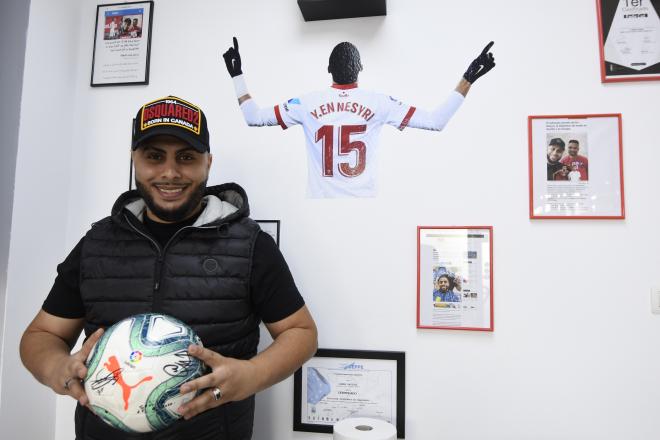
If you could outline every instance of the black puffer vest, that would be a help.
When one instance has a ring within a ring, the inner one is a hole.
[[[222,218],[216,218],[202,225],[181,228],[162,249],[138,218],[125,207],[140,197],[136,191],[129,191],[118,199],[110,216],[94,224],[85,237],[81,256],[80,289],[86,313],[85,332],[87,337],[99,327],[105,328],[131,315],[148,312],[163,313],[176,317],[191,326],[200,337],[205,346],[223,355],[247,360],[256,354],[259,340],[259,319],[252,311],[249,294],[249,283],[254,245],[259,229],[257,223],[248,218],[249,208],[245,191],[236,184],[230,183],[207,188],[207,194],[235,206],[238,210]],[[211,423],[223,422],[211,434],[213,439],[250,439],[254,398],[222,406],[209,412],[218,412]],[[108,432],[108,438],[145,438],[162,439],[207,438],[199,435],[209,427],[193,426],[201,415],[154,435],[121,437],[115,429],[98,425],[91,431],[77,425],[95,421],[96,417],[79,407],[84,414],[76,414],[76,430],[78,438],[96,438],[98,429]],[[213,216],[208,203],[200,218]]]

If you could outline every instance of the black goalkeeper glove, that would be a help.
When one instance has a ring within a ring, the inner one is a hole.
[[[494,43],[492,40],[483,50],[479,56],[472,62],[463,76],[468,82],[472,83],[492,69],[495,65],[493,54],[488,51]]]
[[[223,55],[226,65],[227,69],[229,73],[232,78],[238,76],[242,74],[241,65],[241,60],[238,48],[238,43],[236,37],[233,37],[233,47],[230,47]]]

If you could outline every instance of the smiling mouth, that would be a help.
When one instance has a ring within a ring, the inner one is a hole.
[[[175,199],[182,194],[187,187],[187,185],[182,186],[160,185],[154,185],[159,194],[165,199]]]

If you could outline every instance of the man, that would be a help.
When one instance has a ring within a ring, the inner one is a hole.
[[[568,155],[562,158],[560,162],[565,165],[571,170],[578,171],[580,176],[578,180],[584,181],[588,181],[588,161],[587,157],[578,154],[580,146],[578,140],[571,139],[569,140],[567,149]]]
[[[212,161],[206,117],[198,107],[177,97],[170,96],[145,104],[138,112],[133,126],[132,154],[137,189],[122,194],[113,207],[111,216],[95,223],[58,268],[58,275],[42,309],[25,331],[20,347],[22,361],[35,378],[59,394],[68,395],[79,401],[76,411],[76,439],[251,439],[255,394],[290,375],[315,352],[317,344],[316,328],[283,258],[273,240],[250,218],[247,195],[239,185],[232,183],[205,187]],[[86,374],[85,359],[104,329],[129,316],[147,312],[165,313],[186,322],[197,332],[206,348],[190,345],[189,353],[205,362],[211,368],[211,373],[181,386],[181,393],[202,389],[198,397],[177,409],[183,418],[164,430],[149,436],[128,435],[107,425],[87,408],[88,400],[80,381]],[[259,323],[263,320],[274,342],[258,355]],[[69,354],[83,328],[87,339],[79,352]]]
[[[460,302],[460,296],[453,291],[454,283],[449,274],[445,273],[437,277],[435,283],[435,289],[433,293],[433,298],[434,302]]]
[[[308,195],[315,198],[330,197],[372,197],[376,195],[376,164],[379,132],[383,124],[393,125],[402,131],[406,126],[441,131],[460,106],[474,81],[492,69],[495,65],[492,53],[487,52],[494,43],[489,43],[482,52],[471,64],[445,103],[430,113],[408,105],[390,96],[359,89],[357,82],[362,66],[357,48],[349,42],[340,43],[333,50],[329,59],[328,72],[332,75],[333,83],[329,88],[290,99],[284,103],[263,109],[259,108],[248,92],[242,72],[242,66],[237,39],[233,38],[233,45],[223,55],[227,69],[233,81],[240,108],[248,126],[269,126],[278,124],[284,129],[297,124],[302,124],[305,132],[308,162]]]
[[[568,180],[567,176],[569,171],[567,166],[561,163],[560,160],[565,150],[565,142],[560,138],[554,138],[549,141],[547,152],[547,181],[563,181]]]
[[[132,24],[130,30],[131,36],[135,38],[140,37],[141,37],[141,33],[142,29],[141,28],[138,24],[138,20],[139,19],[135,18],[132,20]]]

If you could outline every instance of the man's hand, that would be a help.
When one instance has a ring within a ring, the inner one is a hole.
[[[197,345],[189,345],[188,353],[202,361],[211,368],[212,372],[181,386],[180,391],[182,395],[193,391],[206,390],[189,402],[183,405],[177,410],[186,420],[207,410],[228,402],[242,400],[256,393],[256,367],[252,362],[223,356],[215,352]]]
[[[241,60],[238,48],[237,38],[233,36],[233,47],[230,47],[223,55],[226,65],[227,69],[229,73],[232,78],[238,76],[242,74],[241,65]]]
[[[479,78],[492,69],[495,65],[493,54],[488,50],[493,46],[494,42],[492,40],[483,50],[479,56],[472,62],[463,76],[465,80],[472,84]]]
[[[57,368],[53,373],[51,377],[51,388],[57,393],[63,395],[68,395],[75,399],[83,406],[87,405],[89,401],[81,381],[84,379],[87,373],[86,360],[95,344],[103,334],[103,329],[97,329],[84,343],[81,350],[68,356],[57,364]]]

